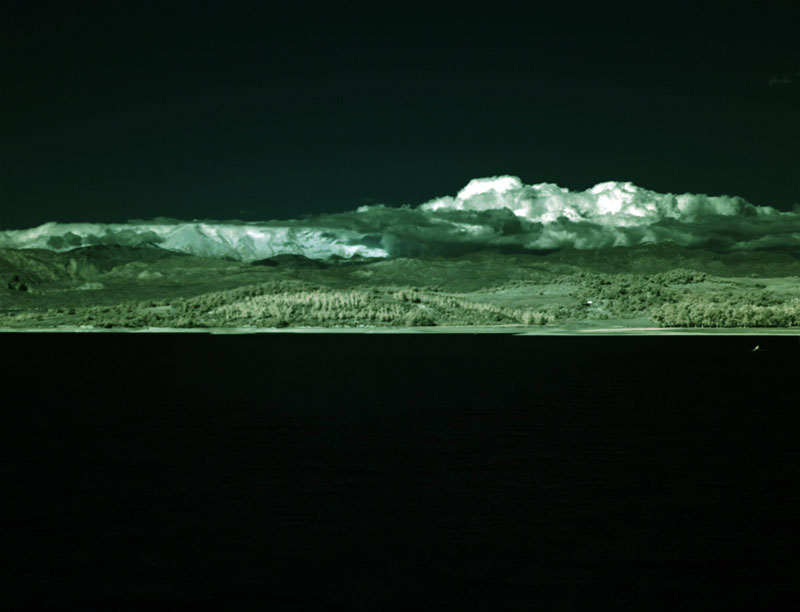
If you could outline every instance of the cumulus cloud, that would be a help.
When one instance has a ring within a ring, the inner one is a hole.
[[[489,248],[511,251],[538,251],[565,248],[590,249],[671,241],[682,246],[731,250],[782,247],[800,247],[800,212],[782,212],[770,207],[754,205],[737,196],[658,193],[627,182],[605,182],[583,191],[572,191],[550,183],[528,185],[512,175],[473,179],[454,196],[439,197],[417,206],[392,207],[380,204],[365,205],[348,212],[318,215],[291,221],[244,222],[186,221],[159,219],[111,225],[91,224],[48,224],[32,229],[0,232],[0,247],[36,247],[63,250],[95,244],[154,245],[171,250],[217,257],[228,257],[250,261],[288,253],[315,258],[337,257],[410,257],[422,255],[452,255]]]

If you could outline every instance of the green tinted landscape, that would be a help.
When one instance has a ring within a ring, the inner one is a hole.
[[[755,328],[790,329],[800,327],[800,260],[784,250],[718,253],[660,244],[586,251],[564,250],[546,254],[479,252],[452,257],[425,257],[376,260],[315,260],[289,255],[248,263],[191,256],[148,247],[94,246],[61,253],[38,249],[0,249],[1,298],[0,327],[24,329],[100,329],[321,328],[342,329],[401,328],[573,328],[590,326],[624,328]]]

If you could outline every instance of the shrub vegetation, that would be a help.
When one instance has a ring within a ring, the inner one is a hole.
[[[550,313],[531,310],[506,308],[489,304],[472,302],[454,294],[403,287],[340,290],[294,281],[276,281],[183,299],[168,301],[131,302],[114,307],[92,307],[81,313],[81,323],[107,327],[238,327],[243,326],[266,327],[313,326],[321,327],[471,325],[491,325],[504,324],[543,325],[554,320]]]
[[[154,300],[142,300],[85,307],[63,307],[56,310],[31,309],[25,312],[10,312],[4,316],[13,324],[56,322],[110,328],[118,327],[135,328],[162,327],[187,328],[227,327],[263,327],[456,326],[543,325],[590,319],[647,317],[663,327],[722,327],[739,328],[800,326],[800,299],[789,291],[786,296],[773,293],[763,284],[743,284],[687,269],[677,269],[655,274],[609,274],[580,272],[544,279],[508,281],[501,286],[467,295],[445,291],[439,288],[362,284],[354,288],[344,288],[295,279],[274,280],[196,296]],[[491,302],[497,290],[512,291],[516,308]],[[542,297],[545,285],[557,300]]]

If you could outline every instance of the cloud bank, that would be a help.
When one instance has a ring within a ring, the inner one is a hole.
[[[109,244],[132,246],[153,245],[179,252],[252,261],[282,254],[297,254],[316,259],[335,256],[376,258],[424,255],[453,255],[486,248],[537,251],[565,248],[590,249],[617,246],[629,246],[670,241],[682,246],[732,250],[784,247],[800,248],[800,212],[780,212],[772,207],[754,205],[738,197],[695,194],[660,194],[626,182],[604,182],[584,191],[572,191],[547,182],[528,186],[514,175],[473,179],[454,196],[439,197],[417,206],[390,207],[382,204],[362,206],[350,212],[319,215],[300,220],[255,222],[185,221],[162,219],[115,224],[70,224],[48,223],[33,229],[0,231],[0,248],[42,248],[63,251],[83,246]]]

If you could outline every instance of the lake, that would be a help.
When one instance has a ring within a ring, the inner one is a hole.
[[[346,608],[372,611],[393,604],[425,608],[479,606],[489,609],[773,610],[797,599],[800,570],[800,419],[798,386],[799,338],[758,336],[600,337],[299,334],[233,335],[105,334],[2,334],[5,397],[0,442],[3,448],[3,503],[4,610],[194,610],[200,607],[233,610]]]

